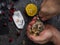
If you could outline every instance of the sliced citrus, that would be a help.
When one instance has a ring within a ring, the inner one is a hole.
[[[37,11],[37,6],[34,4],[28,4],[25,9],[28,16],[32,16],[36,15]]]

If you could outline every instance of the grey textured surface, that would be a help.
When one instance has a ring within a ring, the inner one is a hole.
[[[8,27],[9,25],[9,30],[10,28],[9,34],[5,35],[0,35],[0,45],[38,45],[40,44],[36,44],[31,41],[30,41],[26,35],[26,31],[27,25],[29,22],[29,20],[30,22],[32,18],[27,16],[26,15],[25,10],[25,6],[30,3],[33,3],[37,5],[39,11],[40,7],[40,3],[41,5],[42,0],[20,0],[17,2],[15,2],[14,8],[16,8],[16,10],[20,10],[22,13],[25,19],[25,25],[23,30],[20,31],[22,31],[19,36],[20,37],[15,36],[17,35],[15,34],[21,30],[18,30],[15,26],[13,22],[9,22]],[[52,24],[53,25],[60,30],[60,15],[56,16],[47,21],[46,23]],[[13,40],[10,44],[9,42],[9,38],[12,37],[13,39]],[[23,40],[27,41],[25,42],[27,43],[23,44]],[[53,45],[51,44],[43,44],[46,45]]]

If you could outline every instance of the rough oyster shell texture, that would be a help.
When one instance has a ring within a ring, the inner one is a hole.
[[[40,22],[42,21],[38,18],[37,18],[36,22],[33,24],[30,30],[30,34],[37,36],[41,33],[39,32],[42,32],[44,28],[44,26],[43,22]]]

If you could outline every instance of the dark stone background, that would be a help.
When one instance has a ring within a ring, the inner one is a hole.
[[[26,31],[27,25],[31,20],[33,17],[28,17],[26,13],[25,12],[25,6],[30,3],[33,3],[37,5],[38,9],[39,12],[40,8],[40,7],[42,0],[20,0],[16,2],[15,1],[14,8],[16,8],[16,10],[20,10],[22,13],[24,17],[25,21],[25,25],[23,30],[21,30],[17,29],[13,21],[11,22],[8,21],[8,27],[7,25],[8,28],[4,30],[9,30],[9,34],[0,35],[0,45],[40,45],[38,44],[33,43],[30,39],[29,41],[29,39],[26,35]],[[54,26],[59,30],[60,30],[60,15],[59,15],[57,16],[56,16],[45,22],[46,23],[52,24]],[[46,45],[54,45],[50,42],[46,43],[48,44],[43,44]],[[14,40],[11,42],[9,42],[9,38],[12,38]],[[19,34],[21,35],[18,36],[15,34],[18,32],[21,31]],[[23,44],[23,39],[25,42],[25,44]],[[8,17],[8,16],[7,15],[7,17]],[[0,26],[0,28],[1,28],[1,27]],[[3,28],[2,27],[2,29],[3,29]]]

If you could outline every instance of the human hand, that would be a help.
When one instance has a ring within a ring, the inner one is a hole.
[[[45,25],[45,29],[40,33],[39,36],[35,36],[35,35],[30,34],[30,30],[29,29],[31,28],[31,25],[33,25],[35,23],[36,17],[33,18],[33,20],[29,24],[27,28],[27,35],[31,41],[31,40],[36,43],[43,44],[47,43],[49,41],[55,42],[55,36],[56,34],[59,35],[59,34],[57,34],[58,32],[56,31],[57,29],[50,25]],[[58,42],[57,40],[56,40]],[[57,38],[56,38],[57,39]]]
[[[60,0],[43,0],[43,1],[41,5],[41,9],[39,13],[39,15],[43,21],[47,20],[55,16],[60,13]]]

